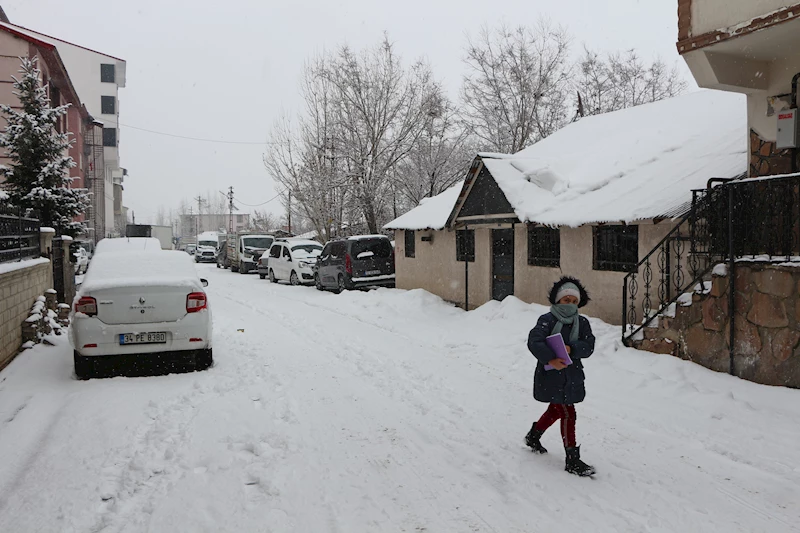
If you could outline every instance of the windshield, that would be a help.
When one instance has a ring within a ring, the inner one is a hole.
[[[293,255],[308,257],[321,255],[320,254],[322,250],[322,245],[312,244],[295,245],[291,249],[295,254]]]
[[[217,241],[216,241],[203,240],[199,242],[199,246],[212,247],[216,247],[217,245]]]
[[[249,248],[262,249],[267,250],[271,245],[274,239],[267,237],[254,237],[250,238],[244,238],[243,241],[244,246]]]

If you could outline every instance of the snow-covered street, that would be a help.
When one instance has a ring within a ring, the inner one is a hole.
[[[528,332],[545,308],[509,298],[466,313],[423,291],[382,290],[335,294],[277,284],[199,264],[214,315],[214,367],[205,372],[156,377],[74,380],[71,349],[63,336],[54,348],[40,345],[18,357],[0,376],[0,532],[367,532],[698,531],[709,532],[800,531],[800,391],[748,383],[672,357],[621,348],[619,329],[593,320],[599,349],[586,363],[587,400],[578,406],[578,438],[585,460],[599,470],[594,480],[565,474],[558,427],[552,427],[542,440],[551,453],[535,456],[524,446],[523,436],[545,407],[530,395],[534,362],[525,345]]]

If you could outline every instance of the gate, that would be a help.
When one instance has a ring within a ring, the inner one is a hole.
[[[63,302],[67,301],[65,291],[65,274],[64,269],[70,266],[64,264],[64,253],[63,251],[64,243],[61,237],[57,237],[53,239],[52,246],[52,255],[51,259],[53,268],[53,277],[54,289],[57,293],[58,302]]]

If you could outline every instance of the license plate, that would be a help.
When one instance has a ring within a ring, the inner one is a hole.
[[[166,343],[166,332],[150,332],[146,333],[137,333],[119,334],[119,345],[134,344]]]
[[[367,276],[372,276],[379,275],[381,274],[381,270],[373,270],[369,271],[366,271],[365,274]]]

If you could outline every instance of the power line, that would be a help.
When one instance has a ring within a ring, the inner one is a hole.
[[[248,207],[259,207],[266,204],[271,202],[280,197],[285,191],[283,192],[277,194],[277,195],[270,199],[262,203],[253,205],[254,204],[248,204],[243,202],[239,199],[236,199],[237,202]]]
[[[143,128],[120,123],[116,123],[116,126],[119,126],[132,129],[169,137],[195,141],[202,142],[206,142],[222,144],[245,145],[264,145],[277,144],[269,141],[254,142],[246,141],[230,141],[218,139],[212,139],[187,136],[180,135]]]

